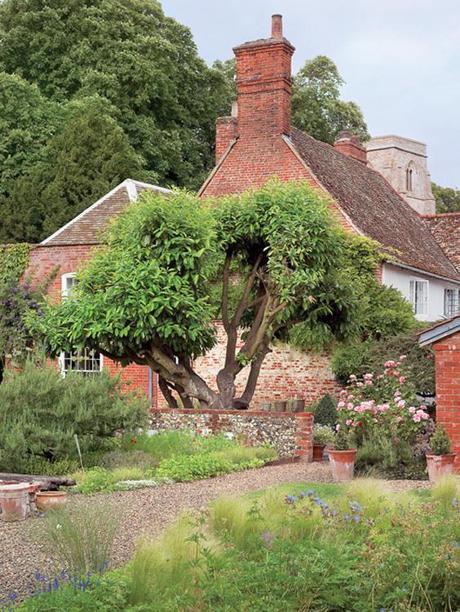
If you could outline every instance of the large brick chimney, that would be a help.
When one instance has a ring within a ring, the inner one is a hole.
[[[245,43],[234,48],[236,60],[237,112],[232,113],[233,117],[218,118],[216,128],[216,160],[220,159],[232,140],[237,137],[244,139],[275,137],[283,134],[290,135],[291,127],[291,97],[292,93],[291,76],[291,59],[295,49],[289,41],[283,37],[282,15],[273,15],[271,37]]]

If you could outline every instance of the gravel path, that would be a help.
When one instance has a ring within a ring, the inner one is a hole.
[[[221,495],[242,494],[269,486],[284,483],[307,482],[332,482],[328,463],[293,463],[234,473],[222,477],[188,483],[180,483],[142,490],[87,496],[78,495],[72,496],[72,505],[93,505],[102,506],[109,516],[115,514],[120,522],[112,559],[115,565],[127,561],[131,556],[137,539],[144,534],[156,536],[184,510],[202,508]],[[37,570],[48,576],[53,575],[54,560],[48,557],[43,546],[37,542],[41,518],[30,518],[24,523],[0,523],[0,596],[17,591],[21,595],[27,595],[32,591],[35,583],[34,575]],[[426,481],[386,481],[387,487],[396,491],[429,486]]]

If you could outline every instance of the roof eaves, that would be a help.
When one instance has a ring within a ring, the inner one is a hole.
[[[203,194],[207,187],[218,171],[229,154],[233,147],[237,141],[237,137],[236,139],[231,140],[227,148],[222,156],[211,172],[206,179],[203,184],[200,188],[198,192],[199,198]]]
[[[420,268],[406,264],[397,260],[385,260],[385,263],[411,271],[429,276],[435,278],[457,284],[460,284],[460,278],[459,274],[454,277],[445,276],[433,273],[434,272],[427,271],[422,268]]]
[[[460,331],[460,316],[456,314],[456,316],[444,321],[438,323],[432,327],[422,332],[418,335],[420,346],[426,346]]]

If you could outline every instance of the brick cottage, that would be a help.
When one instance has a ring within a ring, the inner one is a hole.
[[[235,48],[237,97],[230,117],[218,118],[216,128],[216,165],[199,191],[202,198],[239,193],[250,187],[261,185],[274,175],[284,180],[304,180],[324,193],[330,200],[331,214],[336,215],[347,230],[377,240],[392,257],[381,265],[379,277],[383,283],[396,287],[412,304],[419,320],[436,320],[445,314],[453,314],[457,310],[460,287],[460,242],[458,234],[454,245],[449,229],[449,219],[434,215],[434,204],[426,162],[425,144],[395,136],[374,138],[365,147],[351,134],[342,132],[334,146],[320,142],[291,125],[291,61],[295,47],[283,36],[281,15],[272,17],[271,37],[242,44]],[[55,300],[71,291],[77,269],[90,255],[109,219],[136,201],[143,192],[150,190],[168,195],[168,190],[131,179],[127,179],[67,224],[34,248],[31,255],[31,269],[36,278],[45,278],[52,270],[58,270],[49,292]],[[276,345],[268,356],[262,369],[252,408],[258,408],[265,400],[304,398],[307,404],[336,387],[327,355],[303,353],[288,346]],[[59,359],[60,370],[96,371],[104,367],[112,371],[120,370],[124,380],[130,380],[147,394],[154,408],[161,408],[165,403],[159,395],[156,377],[147,367],[131,365],[123,369],[96,353],[85,352],[82,356],[64,352]],[[222,363],[225,333],[217,321],[219,341],[215,348],[196,362],[198,372],[211,382]],[[242,371],[237,382],[240,389],[248,372]]]

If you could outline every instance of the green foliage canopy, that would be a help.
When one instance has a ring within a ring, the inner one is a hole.
[[[327,201],[307,184],[272,181],[261,189],[211,202],[203,201],[183,191],[175,191],[167,198],[159,194],[149,194],[137,205],[129,208],[114,223],[107,236],[107,243],[79,275],[79,283],[71,298],[56,306],[48,306],[43,317],[36,320],[34,326],[46,339],[51,352],[86,346],[124,363],[133,362],[151,367],[160,375],[160,388],[173,406],[172,392],[178,394],[187,406],[195,400],[212,407],[246,406],[252,397],[262,363],[273,339],[286,337],[296,323],[312,324],[312,334],[319,317],[333,336],[344,337],[353,326],[354,295],[341,271],[346,267],[345,249],[347,237],[330,214]],[[194,371],[192,360],[210,349],[215,341],[212,320],[220,314],[227,336],[226,361],[217,378],[217,393]],[[251,366],[247,386],[241,397],[236,399],[235,378],[245,365]],[[210,296],[216,283],[222,288],[218,314]],[[237,348],[237,330],[242,327],[246,329],[243,345]],[[230,295],[234,282],[241,287],[238,299],[232,302]],[[238,270],[237,278],[231,277],[234,263]]]

